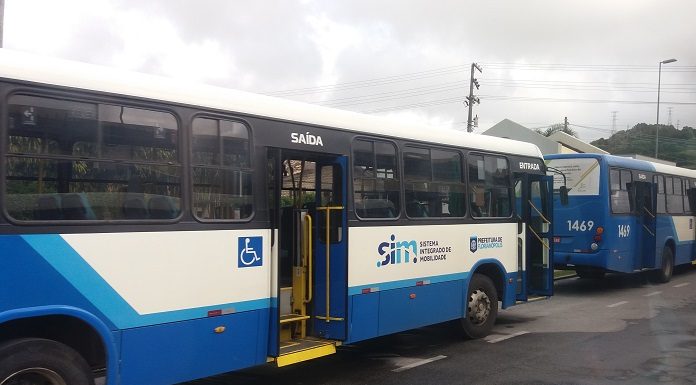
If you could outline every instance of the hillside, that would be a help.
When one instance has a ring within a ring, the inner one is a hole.
[[[696,129],[686,126],[679,130],[670,125],[661,125],[659,127],[659,158],[675,162],[681,167],[696,169]],[[628,130],[619,131],[607,139],[603,137],[590,143],[613,154],[638,154],[653,157],[655,152],[655,124],[640,123]]]

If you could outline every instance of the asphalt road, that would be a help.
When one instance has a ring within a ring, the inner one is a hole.
[[[282,368],[269,365],[188,383],[188,385],[334,384],[596,384],[696,383],[696,270],[690,266],[676,274],[668,284],[649,284],[642,275],[613,275],[601,280],[566,279],[556,282],[556,294],[551,299],[529,303],[501,311],[493,334],[481,340],[463,340],[454,324],[442,324],[398,334],[341,348],[335,355]]]

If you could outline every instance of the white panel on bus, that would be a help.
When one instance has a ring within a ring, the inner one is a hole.
[[[141,315],[155,313],[270,298],[271,278],[270,229],[253,230],[181,231],[88,234],[63,234],[63,238],[121,297]],[[246,244],[247,253],[237,247]],[[262,245],[260,250],[255,250],[257,244]]]

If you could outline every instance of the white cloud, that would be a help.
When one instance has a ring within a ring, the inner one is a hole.
[[[354,0],[347,2],[323,2],[308,0],[269,2],[245,2],[206,0],[63,0],[6,0],[5,42],[7,47],[96,63],[261,92],[367,80],[457,65],[465,67],[472,62],[611,64],[657,65],[659,60],[674,56],[680,61],[671,66],[696,64],[694,17],[696,3],[689,0],[662,2],[647,0],[490,1]],[[619,100],[654,100],[655,72],[539,71],[500,69],[484,66],[480,95]],[[373,98],[367,103],[346,105],[342,108],[364,111],[382,110],[403,105],[429,105],[411,111],[391,111],[388,115],[461,127],[466,118],[466,109],[460,101],[438,105],[426,103],[435,100],[461,98],[468,93],[468,70],[419,80],[296,96],[292,98],[315,102],[399,91],[448,82],[462,85],[439,93],[425,93],[397,99]],[[498,101],[482,98],[482,104],[473,111],[480,116],[480,131],[505,118],[536,125],[558,123],[567,115],[571,122],[606,126],[611,123],[611,111],[619,111],[617,127],[654,121],[655,105],[514,101]],[[598,82],[605,90],[568,90],[494,84],[491,79],[531,80],[535,81]],[[663,72],[663,84],[686,84],[695,92],[696,72]],[[696,125],[696,105],[674,105],[673,123]],[[663,101],[696,101],[696,94],[675,93],[663,87]],[[615,85],[628,82],[644,82],[647,88],[629,92]],[[603,134],[599,131],[578,130],[585,139]],[[666,104],[661,114],[667,120]]]

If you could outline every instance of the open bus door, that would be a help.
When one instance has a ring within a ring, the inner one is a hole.
[[[521,274],[518,278],[517,300],[526,301],[529,295],[548,296],[553,295],[553,263],[552,259],[553,251],[552,232],[553,184],[553,177],[544,175],[523,174],[517,179],[515,188],[517,213],[519,218],[518,233],[518,270]]]
[[[640,227],[638,243],[636,248],[638,254],[634,259],[634,270],[648,269],[656,267],[656,253],[655,255],[656,247],[656,226],[656,208],[655,204],[656,200],[656,191],[654,183],[638,181],[633,183],[632,186],[635,190],[634,194],[636,205],[635,207],[638,213]]]
[[[346,339],[347,285],[347,238],[345,199],[346,157],[294,151],[273,150],[269,150],[269,178],[271,216],[278,235],[277,262],[272,279],[277,301],[270,318],[269,354],[279,367],[334,353],[341,340]]]

